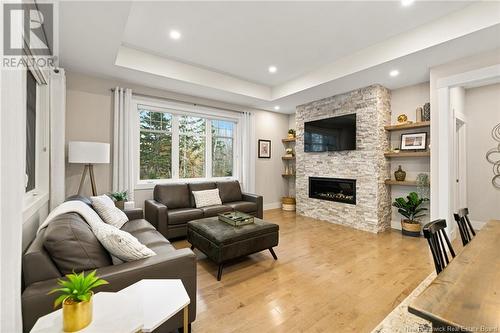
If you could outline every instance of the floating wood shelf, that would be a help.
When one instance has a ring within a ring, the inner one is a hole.
[[[409,186],[417,186],[417,185],[416,181],[412,180],[398,181],[391,179],[386,179],[385,182],[386,185],[392,185]]]
[[[388,131],[406,130],[411,129],[415,129],[419,128],[428,127],[430,126],[430,121],[425,121],[421,122],[403,124],[400,124],[384,126],[384,129]]]
[[[393,158],[416,157],[430,157],[430,151],[418,152],[402,152],[402,151],[397,153],[395,152],[388,152],[384,153],[385,158],[386,157]]]
[[[282,177],[295,177],[295,174],[282,174]]]
[[[295,160],[295,156],[290,156],[292,157],[286,156],[282,156],[282,159],[285,160]]]
[[[296,141],[296,138],[286,138],[282,139],[282,141],[283,143],[294,142]]]

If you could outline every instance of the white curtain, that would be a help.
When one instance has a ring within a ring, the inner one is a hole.
[[[255,128],[255,115],[250,112],[243,112],[239,121],[241,133],[240,151],[241,153],[240,179],[244,192],[255,193],[255,165],[256,151]]]
[[[64,69],[58,69],[58,71],[50,70],[50,81],[49,85],[50,89],[50,211],[65,200],[65,141],[66,87],[66,79]]]
[[[131,108],[132,90],[116,87],[114,91],[114,129],[113,152],[113,172],[112,191],[127,191],[128,195],[128,200],[133,201],[134,197],[135,177],[134,179],[133,143],[133,133],[132,112]]]

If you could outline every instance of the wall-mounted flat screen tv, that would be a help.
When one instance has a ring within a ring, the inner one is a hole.
[[[304,123],[304,152],[314,152],[337,151],[352,150],[356,150],[356,113],[347,115],[323,119]]]

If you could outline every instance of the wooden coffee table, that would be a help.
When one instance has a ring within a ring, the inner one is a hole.
[[[191,249],[197,248],[205,254],[210,259],[219,265],[218,269],[217,280],[220,281],[224,264],[234,259],[262,251],[268,249],[276,261],[278,259],[272,247],[277,246],[279,241],[279,225],[267,222],[258,218],[254,218],[254,223],[242,226],[235,227],[219,220],[217,216],[190,221],[187,225],[187,240],[192,244]]]

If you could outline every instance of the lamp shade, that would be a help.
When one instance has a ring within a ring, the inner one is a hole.
[[[70,141],[68,145],[68,162],[71,163],[97,164],[100,163],[110,163],[110,143],[89,142],[75,141]]]

